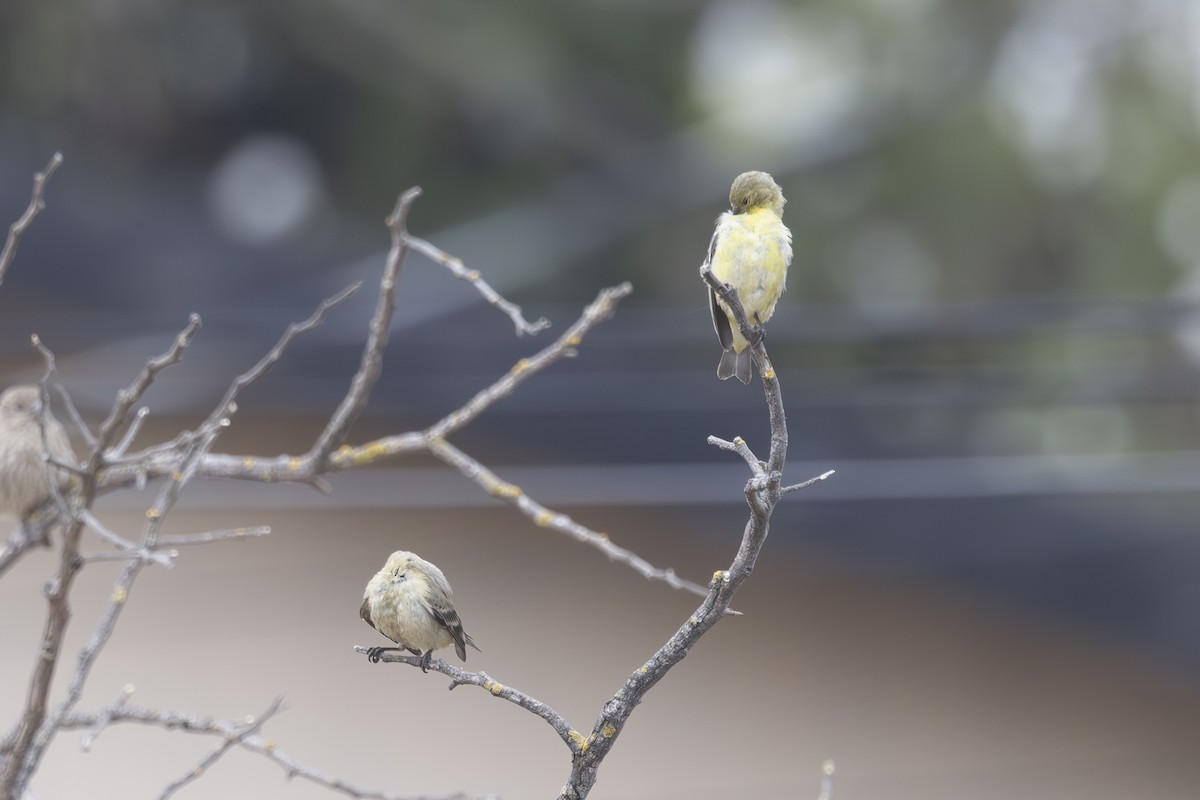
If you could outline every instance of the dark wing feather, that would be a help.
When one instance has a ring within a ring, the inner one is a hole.
[[[709,289],[709,301],[713,324],[722,348],[727,351],[733,347],[733,337],[731,325],[728,316],[718,303],[716,293]]]
[[[364,597],[360,610],[360,617],[373,628],[377,627],[373,623],[371,616],[368,598]]]
[[[733,337],[731,325],[728,316],[718,303],[716,294],[710,289],[708,294],[709,298],[710,311],[714,327],[723,349],[728,350],[732,347]],[[714,231],[703,266],[711,267],[719,239],[719,223],[717,229]]]
[[[448,631],[454,640],[456,652],[461,660],[466,661],[466,645],[469,644],[477,650],[479,649],[470,636],[464,630],[460,618],[455,610],[451,607],[440,607],[433,604],[430,609],[436,621]]]

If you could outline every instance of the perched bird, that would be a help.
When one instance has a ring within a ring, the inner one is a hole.
[[[739,174],[732,184],[729,197],[731,209],[718,217],[705,262],[715,277],[735,289],[750,323],[761,328],[770,318],[785,287],[786,273],[792,258],[791,233],[781,220],[786,199],[769,173],[752,171]],[[750,344],[742,334],[727,305],[710,288],[709,299],[713,323],[723,349],[717,372],[721,381],[735,376],[744,384],[751,382],[752,356],[747,350]]]
[[[50,475],[54,475],[59,487],[64,489],[72,479],[70,475],[46,462],[42,456],[46,451],[57,461],[74,465],[76,460],[65,429],[43,405],[40,387],[33,385],[17,385],[9,388],[0,395],[0,512],[12,513],[23,519],[45,502],[51,495]]]
[[[365,590],[359,616],[400,647],[373,647],[368,654],[369,661],[378,662],[382,652],[406,650],[421,657],[422,672],[427,671],[434,650],[446,647],[453,643],[460,659],[466,661],[466,644],[480,650],[470,635],[464,631],[460,618],[453,605],[452,590],[443,572],[435,565],[410,552],[396,550],[388,559],[384,566],[369,582]]]

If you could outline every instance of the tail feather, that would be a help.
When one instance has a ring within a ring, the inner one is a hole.
[[[726,380],[735,376],[744,384],[749,384],[752,376],[752,358],[749,348],[738,353],[731,348],[723,351],[717,370],[717,375],[720,380]]]

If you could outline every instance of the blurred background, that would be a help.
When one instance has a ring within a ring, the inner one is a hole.
[[[0,367],[4,384],[38,378],[33,331],[57,353],[62,378],[90,422],[195,310],[206,325],[184,362],[152,388],[146,444],[195,423],[292,322],[353,280],[367,285],[243,397],[225,452],[303,452],[336,404],[356,366],[388,240],[382,220],[403,188],[424,186],[409,228],[462,260],[552,329],[531,340],[441,268],[415,255],[405,266],[385,372],[351,440],[427,426],[558,335],[602,287],[630,279],[636,292],[579,350],[453,439],[544,503],[700,583],[732,558],[744,519],[744,465],[704,441],[741,435],[765,455],[766,419],[760,388],[716,381],[718,352],[697,270],[735,174],[767,169],[783,186],[797,256],[768,338],[790,417],[789,483],[834,468],[837,476],[781,504],[760,566],[735,603],[747,616],[720,624],[642,704],[601,773],[594,798],[815,797],[823,758],[838,760],[838,796],[909,798],[1194,798],[1200,703],[1200,415],[1200,3],[1193,0],[759,0],[478,4],[319,0],[239,2],[19,0],[0,7],[0,221],[16,220],[28,202],[31,176],[58,150],[66,157],[0,291]],[[136,702],[232,719],[259,711],[282,691],[292,709],[267,725],[282,750],[367,790],[553,797],[568,772],[565,748],[533,716],[407,668],[368,665],[351,645],[382,643],[356,616],[362,586],[394,548],[414,549],[444,567],[481,653],[466,664],[541,697],[586,731],[603,702],[694,608],[695,601],[545,532],[433,461],[409,460],[335,478],[332,496],[290,487],[197,484],[171,522],[177,532],[267,522],[271,538],[186,551],[174,571],[147,571],[81,705],[98,708],[133,681]],[[106,732],[87,755],[64,733],[32,787],[36,796],[154,796],[217,744],[180,734],[123,728]],[[16,719],[36,650],[53,554],[38,553],[0,580],[0,721]],[[233,753],[187,791],[194,797],[330,797],[256,756]],[[85,570],[68,644],[86,642],[116,567]],[[150,496],[132,491],[104,498],[105,519],[133,535]]]

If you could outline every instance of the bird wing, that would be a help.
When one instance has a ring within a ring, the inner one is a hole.
[[[733,346],[733,335],[730,321],[727,314],[720,306],[715,292],[710,289],[708,294],[709,298],[710,311],[714,327],[723,349],[728,350]],[[711,270],[720,235],[720,219],[715,229],[703,264]]]
[[[469,635],[464,631],[461,620],[453,605],[451,589],[443,574],[438,570],[428,570],[429,586],[427,605],[436,622],[445,628],[454,640],[456,652],[461,660],[466,660],[466,644],[479,649]]]
[[[376,627],[371,617],[369,601],[367,597],[364,597],[360,610],[360,617],[373,628],[377,628]]]

